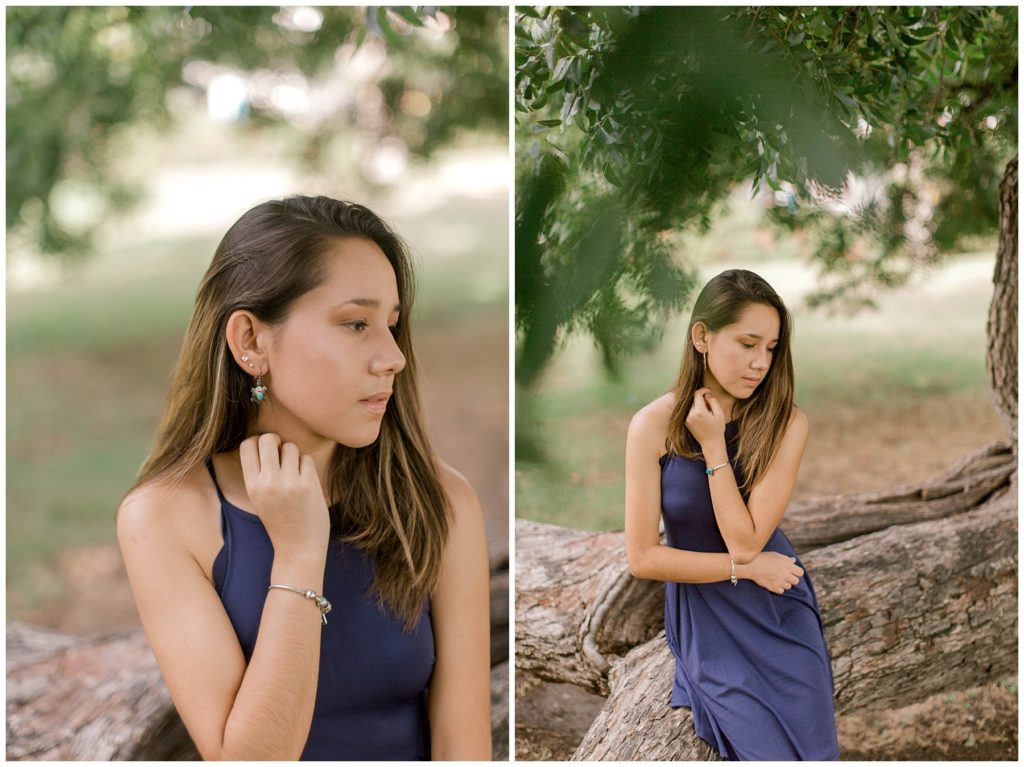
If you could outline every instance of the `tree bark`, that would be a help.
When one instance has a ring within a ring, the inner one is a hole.
[[[622,532],[590,533],[517,519],[516,671],[549,681],[573,683],[597,694],[608,695],[608,670],[618,658],[654,636],[663,627],[663,584],[633,578],[628,570]],[[814,584],[820,581],[808,552],[819,552],[823,544],[850,539],[860,541],[879,531],[925,521],[956,517],[978,509],[995,495],[1005,493],[1015,473],[1015,462],[1008,444],[997,442],[961,460],[940,477],[917,487],[904,486],[888,491],[810,499],[788,510],[782,527],[811,571]]]
[[[871,707],[899,707],[942,691],[974,686],[1015,672],[1017,635],[1016,481],[988,503],[973,511],[944,519],[895,527],[809,553],[804,560],[818,596],[833,668],[836,713]],[[608,678],[610,695],[572,759],[577,760],[659,760],[718,759],[717,753],[695,735],[689,709],[671,709],[668,705],[675,663],[662,632],[612,664]]]
[[[1013,447],[1015,458],[1017,453],[1018,358],[1017,339],[1018,320],[1017,313],[1018,289],[1018,156],[1014,155],[1007,165],[999,191],[999,239],[996,256],[996,266],[993,278],[994,288],[987,326],[988,345],[986,363],[995,409],[1006,425]]]
[[[74,637],[17,623],[7,624],[7,758],[50,760],[164,760],[200,758],[176,712],[142,630],[120,635]]]
[[[878,491],[842,496],[823,496],[795,503],[785,512],[786,532],[797,551],[801,552],[851,539],[892,526],[943,518],[977,508],[996,492],[1006,487],[1016,470],[1016,454],[1009,442],[994,442],[962,458],[937,478],[917,485],[905,485]]]
[[[142,629],[115,635],[74,636],[13,622],[7,624],[7,760],[196,760],[200,758],[185,727],[175,709]],[[491,560],[491,649],[492,751],[495,759],[508,759],[508,555],[501,552]]]
[[[507,549],[491,556],[489,588],[491,662],[492,666],[509,661],[509,578],[508,567],[509,559]]]

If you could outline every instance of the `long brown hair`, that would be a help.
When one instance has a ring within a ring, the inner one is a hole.
[[[707,283],[698,296],[691,315],[681,367],[673,390],[675,401],[669,424],[666,448],[671,452],[693,460],[701,456],[700,445],[685,427],[685,420],[692,406],[696,390],[703,386],[703,358],[691,340],[694,324],[703,323],[712,333],[736,322],[745,309],[752,304],[762,304],[775,308],[780,318],[779,339],[766,376],[748,400],[736,399],[732,415],[738,430],[737,462],[741,465],[741,493],[747,495],[767,468],[779,447],[793,407],[794,377],[791,353],[793,320],[783,301],[764,279],[751,271],[736,269],[722,272]]]
[[[226,323],[233,312],[244,308],[272,327],[286,320],[294,302],[324,280],[324,253],[341,238],[364,238],[379,246],[394,268],[402,313],[395,340],[406,360],[405,369],[394,379],[393,396],[384,415],[378,440],[361,449],[336,445],[329,472],[332,524],[340,539],[355,544],[371,556],[375,566],[374,588],[380,603],[405,620],[406,629],[413,628],[437,579],[448,531],[450,508],[421,419],[409,318],[415,289],[406,244],[379,217],[363,206],[323,197],[295,196],[261,203],[244,214],[224,235],[199,288],[155,444],[138,473],[133,488],[160,477],[178,483],[216,454],[236,449],[258,420],[257,405],[250,402],[250,380],[232,358],[226,338]]]

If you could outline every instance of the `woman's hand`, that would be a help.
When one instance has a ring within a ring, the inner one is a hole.
[[[314,551],[321,546],[325,551],[329,541],[330,518],[314,461],[310,455],[300,456],[298,448],[294,443],[283,443],[277,434],[267,433],[262,435],[249,437],[240,444],[239,451],[245,486],[252,504],[265,527],[277,554]]]
[[[726,419],[723,409],[708,386],[695,391],[693,403],[685,421],[685,426],[703,448],[713,443],[716,438],[724,438]]]
[[[780,594],[796,585],[805,571],[795,563],[795,558],[778,552],[770,551],[762,551],[753,561],[741,566],[737,564],[737,575],[740,575],[742,566],[742,577],[752,580],[759,585],[773,593]]]

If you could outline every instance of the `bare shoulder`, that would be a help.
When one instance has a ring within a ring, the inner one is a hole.
[[[451,505],[453,520],[457,523],[466,516],[481,516],[482,513],[477,495],[470,483],[461,473],[443,461],[439,461],[439,478]]]
[[[450,513],[447,540],[445,546],[445,562],[436,595],[450,593],[452,589],[459,589],[458,582],[486,581],[488,566],[488,549],[486,523],[483,512],[476,493],[466,478],[460,472],[439,460],[439,473],[442,486],[450,501]]]
[[[208,489],[203,482],[204,473],[197,470],[176,484],[167,479],[156,479],[134,488],[125,497],[117,510],[117,536],[123,555],[142,555],[141,562],[149,554],[160,552],[186,554],[197,562],[208,576],[212,565],[211,551],[215,555],[220,543],[220,536],[218,516],[219,501],[211,497],[212,481]]]
[[[646,446],[653,447],[657,452],[661,453],[668,431],[668,426],[675,403],[675,396],[673,392],[668,392],[640,409],[631,420],[628,433],[628,441]]]
[[[790,415],[787,427],[787,431],[791,431],[806,438],[809,431],[809,421],[805,412],[794,403]]]
[[[156,479],[134,488],[123,499],[117,511],[117,525],[119,533],[126,532],[141,533],[148,530],[156,530],[163,534],[173,531],[176,516],[175,509],[187,507],[188,486],[182,487],[183,483],[176,485],[165,479]]]

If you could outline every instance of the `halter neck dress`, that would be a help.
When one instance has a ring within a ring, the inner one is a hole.
[[[820,612],[810,576],[785,534],[777,527],[763,549],[796,557],[796,564],[805,570],[798,584],[781,594],[773,593],[750,580],[740,579],[735,587],[729,580],[701,584],[666,582],[664,616],[667,642],[677,661],[669,705],[691,708],[696,734],[715,747],[724,760],[839,760],[833,699],[834,687],[830,655],[826,646]],[[729,552],[716,522],[704,461],[667,453],[660,458],[662,513],[668,545],[678,549],[703,552]],[[742,467],[736,463],[737,425],[732,421],[725,426],[727,450],[738,485],[743,481]]]
[[[373,564],[358,548],[332,540],[325,564],[323,593],[333,605],[326,625],[322,626],[319,672],[313,719],[301,760],[430,760],[429,729],[426,708],[426,690],[435,663],[434,640],[428,602],[413,632],[403,632],[403,621],[379,607],[375,597],[368,594],[373,578]],[[273,562],[273,546],[260,517],[230,504],[222,493],[210,460],[206,463],[220,498],[223,545],[213,563],[213,582],[239,639],[247,664],[254,652]],[[315,607],[310,603],[311,620],[318,620]]]

